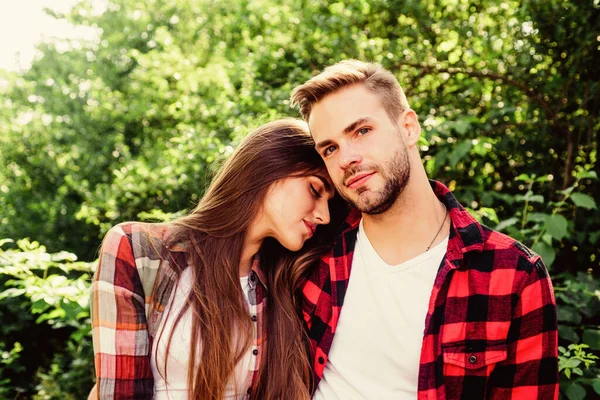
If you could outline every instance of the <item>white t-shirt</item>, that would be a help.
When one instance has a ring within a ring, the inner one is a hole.
[[[353,259],[350,279],[339,320],[322,378],[313,399],[323,400],[394,399],[417,399],[419,361],[429,300],[436,275],[447,249],[448,238],[423,254],[398,265],[387,265],[376,252],[365,233],[361,219]]]
[[[167,383],[164,379],[164,358],[169,336],[173,330],[173,326],[179,313],[183,307],[186,299],[192,288],[192,273],[189,267],[182,272],[178,287],[174,290],[170,300],[164,311],[165,318],[161,322],[151,349],[151,366],[154,379],[154,400],[181,400],[188,399],[188,385],[187,381],[191,340],[192,312],[189,307],[175,328],[169,349],[167,368]],[[236,366],[234,372],[235,381],[238,389],[234,388],[233,381],[226,389],[225,399],[246,399],[246,390],[240,387],[245,383],[250,370],[250,364],[252,360],[252,349],[250,348],[243,359]],[[248,276],[239,278],[246,299],[249,305],[250,286]],[[158,346],[158,354],[155,358],[156,346]],[[200,350],[198,345],[197,359],[199,358]]]

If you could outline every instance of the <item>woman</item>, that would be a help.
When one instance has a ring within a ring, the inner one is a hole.
[[[345,207],[334,191],[322,161],[316,152],[306,124],[292,118],[265,124],[249,135],[224,165],[197,206],[189,215],[167,224],[124,223],[112,228],[104,239],[99,264],[92,287],[92,321],[97,383],[91,398],[219,399],[308,399],[311,374],[303,325],[296,310],[294,293],[304,272],[325,250],[333,236],[332,230],[342,221]],[[328,202],[337,202],[338,215],[329,215]],[[332,218],[335,224],[315,229],[329,223]]]

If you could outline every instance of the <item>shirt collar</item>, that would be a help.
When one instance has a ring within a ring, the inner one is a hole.
[[[453,259],[462,259],[462,254],[472,251],[481,251],[483,248],[483,230],[480,224],[464,208],[456,199],[450,190],[443,184],[434,180],[429,180],[431,186],[436,196],[443,205],[448,209],[450,218],[452,223],[447,254]],[[341,231],[343,236],[352,231],[356,231],[360,223],[361,215],[359,209],[353,208],[346,219]]]
[[[451,191],[444,184],[430,179],[430,183],[437,197],[447,208],[451,219],[451,226],[450,237],[447,254],[449,260],[458,265],[463,258],[463,254],[473,251],[478,252],[483,250],[484,242],[484,235],[482,226],[456,199]]]
[[[267,281],[266,277],[263,271],[260,266],[260,258],[258,254],[256,254],[253,259],[252,264],[251,270],[249,276],[249,282],[252,288],[256,281],[257,278],[264,287],[264,288],[268,290]]]

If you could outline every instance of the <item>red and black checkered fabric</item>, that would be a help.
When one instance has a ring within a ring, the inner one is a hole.
[[[426,316],[419,368],[418,399],[558,399],[557,316],[552,283],[540,257],[515,240],[478,223],[457,201],[448,188],[439,182],[430,181],[439,200],[448,208],[451,221],[450,235],[446,254],[437,273]],[[322,377],[336,329],[348,285],[359,223],[361,216],[355,209],[350,214],[333,248],[312,272],[303,286],[303,315],[308,329],[313,355],[315,389]]]

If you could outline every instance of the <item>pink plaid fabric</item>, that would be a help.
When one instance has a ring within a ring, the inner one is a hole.
[[[173,268],[174,264],[187,265],[187,251],[184,243],[167,249],[165,245],[169,224],[122,223],[112,228],[107,234],[103,242],[98,266],[91,288],[91,304],[92,328],[98,399],[153,399],[154,382],[150,365],[150,353],[153,339],[160,324],[164,309],[177,282],[177,274]],[[246,385],[248,398],[256,382],[266,337],[265,309],[267,301],[265,279],[256,258],[250,276],[250,314],[255,325],[252,349],[256,357],[249,370]]]

